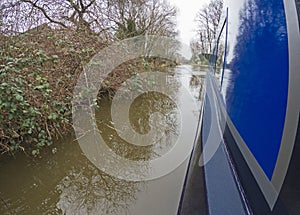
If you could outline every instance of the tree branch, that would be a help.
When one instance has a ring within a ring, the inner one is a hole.
[[[62,26],[65,28],[67,28],[67,26],[63,23],[53,19],[47,14],[46,10],[42,7],[37,5],[37,1],[35,2],[33,2],[29,0],[21,0],[22,2],[31,4],[32,6],[33,7],[41,11],[45,17],[47,19],[51,22]]]

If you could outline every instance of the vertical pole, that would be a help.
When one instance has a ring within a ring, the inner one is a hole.
[[[224,75],[225,68],[226,64],[227,48],[228,32],[228,7],[226,10],[226,27],[225,42],[225,47],[224,54],[223,67],[221,81],[220,87],[220,91],[221,91],[223,83]]]

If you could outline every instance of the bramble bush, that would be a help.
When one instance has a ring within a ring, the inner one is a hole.
[[[71,105],[73,89],[82,70],[84,65],[100,50],[108,45],[108,42],[104,42],[95,35],[82,31],[78,31],[70,29],[52,29],[47,26],[36,31],[31,31],[15,36],[0,36],[0,153],[11,152],[21,150],[35,155],[39,154],[42,147],[51,145],[53,140],[69,132],[72,128],[71,121],[72,109]],[[174,66],[174,63],[165,60],[140,58],[142,59],[135,59],[120,65],[114,69],[103,83],[98,97],[106,96],[112,97],[122,82],[132,75],[151,69],[157,70],[164,70],[169,66]]]
[[[0,66],[0,144],[1,152],[12,152],[18,150],[29,151],[34,155],[39,153],[41,147],[51,145],[53,139],[68,132],[70,128],[72,92],[78,76],[82,69],[82,65],[89,60],[96,50],[104,46],[95,36],[81,35],[74,31],[65,31],[53,30],[48,28],[41,31],[26,33],[16,36],[1,37]]]

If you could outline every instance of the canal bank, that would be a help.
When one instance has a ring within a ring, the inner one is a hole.
[[[139,182],[132,182],[119,179],[99,170],[86,158],[76,140],[75,135],[68,135],[54,143],[57,151],[53,154],[46,149],[41,155],[42,158],[33,158],[20,153],[13,157],[2,157],[0,161],[1,174],[0,178],[1,214],[176,214],[182,193],[187,168],[189,161],[189,156],[169,174],[154,180]],[[180,128],[179,124],[173,121],[177,116],[176,106],[165,96],[151,93],[134,100],[130,116],[131,126],[141,133],[145,133],[154,126],[161,126],[160,121],[149,121],[149,114],[158,111],[164,113],[166,125],[171,125],[156,147],[141,147],[130,145],[117,136],[110,115],[110,100],[104,98],[99,102],[100,109],[96,115],[99,130],[105,138],[108,146],[118,154],[132,160],[150,160],[166,154],[173,149]],[[179,66],[167,72],[170,85],[178,99],[184,95],[181,91],[184,87],[190,92],[191,100],[196,103],[196,108],[190,123],[198,121],[201,102],[201,92],[203,88],[205,72],[190,66]],[[194,142],[187,142],[187,147],[193,146]],[[196,136],[196,127],[190,128]],[[199,201],[204,201],[204,195]],[[172,157],[176,159],[177,154]]]

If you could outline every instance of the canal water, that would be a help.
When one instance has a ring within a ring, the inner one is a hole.
[[[148,181],[136,182],[120,179],[97,168],[84,154],[77,142],[74,133],[54,142],[55,151],[51,148],[43,150],[40,158],[33,158],[23,153],[19,153],[13,157],[3,155],[0,159],[0,214],[26,214],[30,215],[39,214],[112,214],[117,215],[128,214],[132,215],[169,214],[176,214],[181,195],[189,157],[173,171],[164,176]],[[99,104],[99,109],[96,114],[97,124],[100,133],[108,147],[121,157],[136,161],[143,161],[152,160],[164,155],[172,149],[181,132],[180,123],[177,116],[180,112],[177,105],[167,96],[160,93],[151,92],[142,95],[135,99],[130,108],[129,115],[130,124],[134,130],[141,134],[146,134],[155,126],[162,126],[163,122],[165,129],[163,135],[154,146],[145,146],[133,145],[123,140],[118,134],[112,121],[111,110],[111,101],[104,97]],[[205,68],[183,65],[169,70],[167,74],[172,81],[168,82],[174,93],[179,97],[183,95],[181,91],[182,87],[188,90],[197,107],[193,113],[193,118],[187,120],[198,121],[205,74]],[[159,112],[164,116],[164,120],[151,120],[151,114]],[[191,127],[190,129],[196,134],[196,127]],[[194,142],[184,143],[191,146]],[[205,200],[199,198],[199,202]]]

